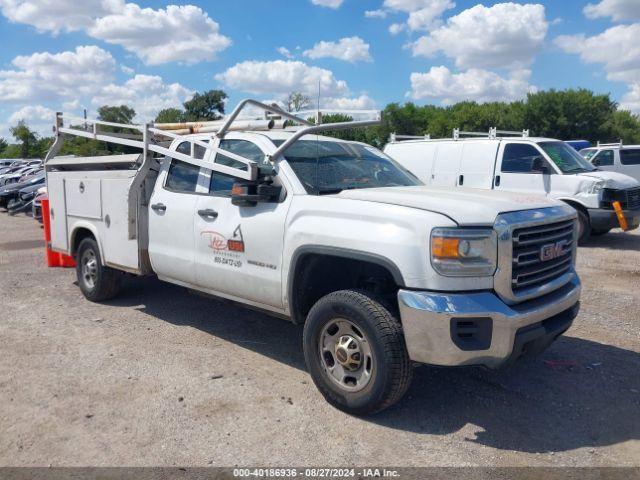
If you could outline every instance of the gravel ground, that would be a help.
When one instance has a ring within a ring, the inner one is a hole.
[[[587,248],[580,248],[578,266],[583,282],[582,310],[571,330],[538,358],[525,361],[506,371],[492,372],[474,368],[458,369],[418,368],[407,396],[398,405],[372,418],[353,418],[332,408],[323,400],[305,371],[299,326],[224,302],[208,299],[154,279],[128,279],[119,298],[101,306],[87,302],[76,287],[74,270],[45,268],[41,228],[30,218],[1,215],[0,220],[0,466],[172,466],[292,465],[489,466],[585,466],[640,465],[640,234],[615,233],[594,239]]]

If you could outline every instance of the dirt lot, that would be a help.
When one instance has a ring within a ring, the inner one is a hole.
[[[204,298],[153,279],[127,281],[121,296],[105,306],[86,302],[75,285],[75,271],[44,267],[42,231],[31,218],[0,216],[0,465],[134,466],[327,465],[337,466],[514,465],[640,465],[640,235],[615,233],[597,239],[579,252],[579,269],[583,282],[582,310],[573,328],[540,357],[498,373],[475,369],[443,369],[420,367],[409,393],[401,403],[373,418],[353,418],[325,404],[305,371],[301,346],[301,327],[239,307]]]

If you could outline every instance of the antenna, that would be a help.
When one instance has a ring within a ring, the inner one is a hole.
[[[321,81],[322,80],[318,79],[318,89],[317,102],[317,106],[316,121],[315,119],[316,125],[318,125],[322,123],[322,114],[320,110],[320,106],[321,86]]]

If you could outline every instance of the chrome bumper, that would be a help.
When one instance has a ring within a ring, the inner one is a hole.
[[[575,273],[572,280],[562,287],[544,296],[515,305],[507,305],[494,292],[466,293],[449,293],[399,290],[398,297],[402,323],[409,356],[414,361],[428,364],[446,366],[479,365],[496,368],[508,363],[522,353],[537,347],[544,348],[569,327],[577,314],[581,286],[578,277]]]

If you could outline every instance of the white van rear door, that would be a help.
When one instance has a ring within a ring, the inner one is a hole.
[[[433,165],[431,185],[438,186],[456,186],[458,183],[458,175],[464,142],[452,141],[450,142],[438,142],[437,154]]]
[[[489,140],[485,141],[473,141],[464,143],[458,176],[458,185],[472,188],[489,189],[493,189],[493,181],[495,164],[499,142],[494,140]]]
[[[399,163],[426,184],[430,184],[437,144],[432,142],[401,142],[387,145],[384,152]]]

